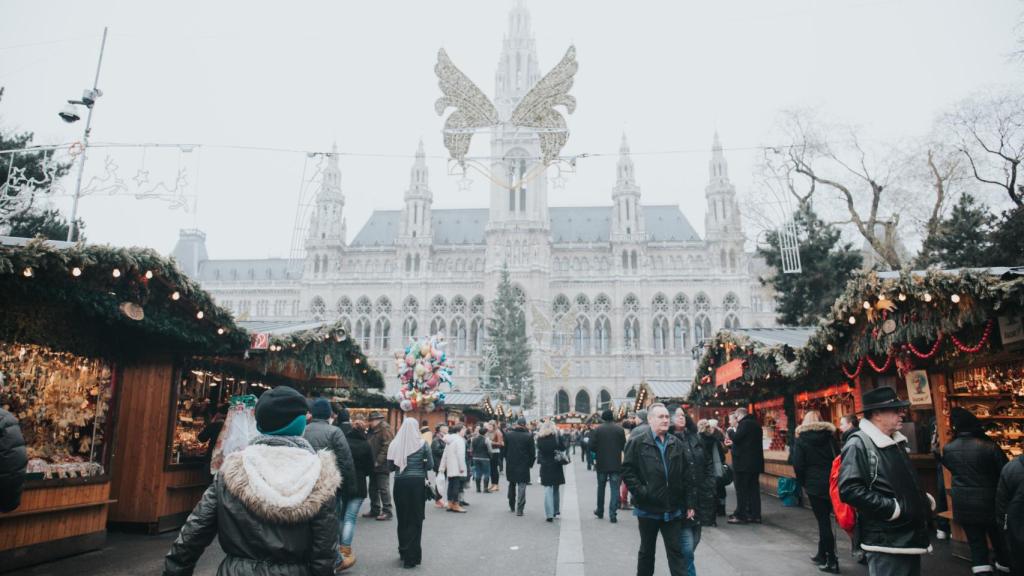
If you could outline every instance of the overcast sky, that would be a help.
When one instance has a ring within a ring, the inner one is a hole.
[[[305,164],[308,178],[315,165],[301,152],[246,151],[213,147],[227,145],[327,151],[334,141],[347,156],[340,159],[350,239],[375,209],[400,209],[418,138],[426,142],[435,207],[486,207],[488,190],[479,176],[470,191],[460,191],[456,178],[447,176],[440,119],[432,109],[439,92],[433,70],[438,48],[445,47],[453,61],[490,96],[510,1],[279,2],[273,10],[258,2],[7,1],[0,2],[0,86],[7,87],[0,109],[2,127],[35,131],[37,144],[79,140],[83,123],[64,125],[55,112],[92,83],[103,25],[111,27],[92,132],[96,142],[205,144],[188,154],[177,149],[93,149],[85,177],[102,174],[108,155],[127,184],[146,169],[151,183],[172,182],[179,166],[188,171],[188,193],[198,195],[198,213],[170,210],[160,201],[101,195],[83,198],[80,209],[90,241],[172,250],[181,227],[205,230],[213,258],[287,256]],[[529,2],[542,71],[552,68],[571,42],[577,49],[580,66],[572,92],[579,101],[565,153],[615,153],[622,131],[628,133],[645,204],[679,204],[697,230],[703,232],[705,183],[712,136],[716,127],[727,150],[732,178],[743,195],[750,194],[758,145],[771,144],[772,127],[782,109],[814,106],[830,121],[862,124],[872,138],[912,138],[927,132],[938,113],[979,89],[1021,83],[1024,65],[1010,61],[1023,4],[1018,0],[611,2],[550,0]],[[615,155],[583,159],[565,189],[548,189],[551,205],[608,205],[615,176]]]

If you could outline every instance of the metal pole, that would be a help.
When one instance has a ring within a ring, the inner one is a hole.
[[[87,121],[85,127],[82,145],[81,159],[78,167],[75,190],[69,224],[69,229],[67,241],[71,242],[78,238],[78,232],[76,223],[77,213],[81,190],[81,186],[91,129],[91,124],[93,109],[96,103],[95,98],[93,104],[88,107]],[[98,81],[100,74],[108,31],[108,27],[104,27],[100,53],[94,80],[93,91],[95,92],[98,87]]]

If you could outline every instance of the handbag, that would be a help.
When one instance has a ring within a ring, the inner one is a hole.
[[[723,488],[733,483],[733,470],[728,464],[724,463],[722,465],[722,472],[720,476],[716,477],[716,484],[719,488]]]
[[[565,450],[554,450],[554,458],[555,462],[560,464],[564,466],[570,463],[570,458]]]

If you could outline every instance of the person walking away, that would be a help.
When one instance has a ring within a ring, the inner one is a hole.
[[[941,514],[948,512],[947,492],[945,482],[945,475],[941,464],[939,431],[938,426],[938,419],[934,417],[929,418],[927,428],[929,432],[932,453],[936,461],[935,477],[936,481],[936,492],[935,496],[936,504],[936,513],[933,518],[936,530],[936,540],[942,540],[948,539],[951,533],[950,521]]]
[[[435,428],[435,433],[431,445],[434,471],[437,475],[445,447],[444,439],[449,434],[449,429],[447,425],[443,424],[438,424]],[[433,488],[435,508],[444,508],[447,506],[446,495],[437,484]]]
[[[356,564],[356,556],[352,550],[352,546],[357,518],[362,505],[367,496],[367,479],[372,475],[374,467],[373,455],[366,436],[367,423],[364,415],[358,413],[352,422],[348,421],[348,411],[339,411],[338,418],[340,422],[336,422],[344,432],[352,455],[355,474],[354,481],[351,485],[343,485],[341,529],[339,544],[343,560],[337,571],[345,570]]]
[[[597,501],[594,515],[599,519],[603,519],[605,487],[607,483],[609,495],[608,515],[610,523],[616,523],[619,506],[619,488],[621,480],[621,468],[622,458],[626,442],[626,437],[624,429],[613,421],[613,414],[610,409],[606,409],[601,413],[602,423],[591,434],[591,449],[596,455],[595,467],[597,476]]]
[[[978,418],[964,408],[956,407],[949,414],[954,436],[939,456],[940,463],[951,472],[951,491],[954,520],[961,524],[966,534],[971,554],[972,573],[977,574],[994,572],[989,547],[990,540],[995,552],[995,569],[1004,572],[1009,571],[1010,564],[1009,555],[997,524],[996,505],[996,492],[1002,470],[1008,461],[1001,447],[986,435]]]
[[[12,413],[0,407],[0,513],[12,512],[20,506],[28,459],[26,445],[18,422]]]
[[[592,435],[593,431],[588,428],[582,431],[579,441],[581,445],[580,459],[587,463],[587,469],[592,470],[592,462],[590,456],[590,446],[592,439]]]
[[[499,485],[501,462],[502,458],[501,453],[504,447],[504,437],[502,432],[496,422],[492,421],[488,423],[488,437],[490,444],[490,492],[497,492],[501,489]]]
[[[855,508],[861,548],[866,551],[870,576],[920,576],[922,555],[930,551],[928,526],[930,498],[919,486],[917,474],[906,450],[907,439],[899,431],[902,426],[903,412],[911,403],[899,399],[894,388],[883,386],[862,394],[862,418],[859,431],[853,433],[842,449],[838,483],[840,499]]]
[[[680,440],[690,475],[687,481],[693,484],[696,490],[695,517],[682,520],[680,546],[688,576],[696,576],[695,551],[701,540],[703,524],[712,526],[716,524],[715,512],[716,504],[715,478],[712,460],[705,455],[704,444],[698,432],[698,426],[681,406],[675,405],[670,408],[673,415],[672,433]]]
[[[525,418],[521,417],[517,421],[515,427],[507,432],[505,436],[506,455],[505,462],[508,487],[507,495],[510,511],[515,512],[517,516],[523,516],[526,498],[526,487],[530,480],[530,474],[536,458],[536,451],[534,438],[527,428]]]
[[[340,534],[344,516],[342,505],[344,497],[356,489],[355,472],[352,455],[343,431],[329,422],[332,415],[332,409],[327,399],[319,396],[313,402],[310,409],[311,420],[306,426],[303,436],[316,451],[327,450],[335,456],[336,464],[342,477],[341,487],[336,496],[336,513],[339,521],[338,564],[340,569],[351,567],[352,563],[347,563],[341,548]]]
[[[244,576],[255,574],[270,576],[308,575],[313,576],[331,576],[335,570],[338,525],[335,507],[336,492],[341,483],[335,455],[328,451],[316,452],[302,436],[305,428],[308,405],[302,394],[287,386],[278,386],[264,393],[256,403],[255,417],[259,435],[248,447],[227,456],[219,472],[186,521],[165,558],[163,576],[190,576],[205,548],[216,538],[225,555],[216,573],[221,576]]]
[[[222,403],[218,407],[207,425],[201,430],[197,436],[197,440],[201,442],[207,442],[207,448],[205,457],[207,462],[211,461],[218,440],[225,424],[230,405],[227,403]]]
[[[554,518],[560,514],[560,488],[565,482],[563,468],[563,464],[556,459],[555,452],[563,449],[556,426],[552,421],[547,420],[541,426],[537,436],[536,444],[537,456],[536,460],[540,466],[540,475],[541,483],[544,488],[544,505],[546,521],[551,523]]]
[[[491,466],[491,448],[489,439],[487,437],[485,427],[480,425],[472,441],[473,465],[473,474],[477,493],[483,492],[487,493],[491,492],[490,488]]]
[[[393,518],[390,488],[390,470],[387,460],[387,452],[390,444],[393,439],[393,435],[381,412],[375,411],[369,415],[370,432],[367,438],[374,455],[374,472],[370,479],[369,487],[370,511],[362,516],[366,518],[374,518],[379,521],[389,521]]]
[[[747,408],[739,408],[735,412],[737,422],[735,431],[732,436],[733,469],[737,501],[736,511],[728,520],[729,524],[762,523],[759,477],[764,470],[763,439],[763,431],[755,416],[748,413]]]
[[[631,494],[635,497],[634,515],[637,519],[640,536],[640,546],[637,562],[637,576],[652,576],[654,572],[657,535],[661,533],[671,576],[682,576],[687,572],[680,546],[682,518],[695,518],[696,486],[687,480],[690,476],[680,440],[669,433],[670,423],[669,412],[663,404],[655,403],[648,407],[649,433],[630,440],[625,447],[622,474]]]
[[[1024,455],[1020,455],[1003,467],[997,488],[995,505],[997,523],[1003,532],[1005,546],[1010,550],[1011,573],[1015,576],[1024,576]]]
[[[445,474],[447,481],[447,499],[448,503],[447,510],[451,512],[462,513],[467,511],[461,506],[459,495],[462,489],[462,483],[468,476],[468,470],[466,460],[466,447],[464,439],[464,427],[460,424],[456,424],[451,427],[451,433],[445,437],[445,446],[438,471],[439,474]]]
[[[701,420],[697,423],[699,436],[703,445],[704,453],[711,469],[714,482],[715,504],[715,520],[704,525],[717,525],[717,516],[724,516],[726,512],[726,465],[725,461],[726,449],[722,440],[723,436],[720,430],[716,428],[717,420],[711,419],[709,420]]]
[[[852,435],[859,430],[859,420],[855,414],[848,414],[840,417],[839,429],[841,433],[840,446],[843,447]],[[854,530],[850,535],[851,543],[851,555],[858,564],[866,564],[866,557],[864,552],[860,547],[858,531]]]
[[[832,527],[832,505],[829,492],[829,478],[833,461],[839,452],[835,437],[836,427],[828,422],[822,422],[817,411],[811,410],[806,413],[801,424],[795,431],[796,436],[791,455],[791,462],[798,481],[807,495],[818,525],[818,543],[817,554],[810,559],[822,572],[839,573],[835,539]]]
[[[425,516],[424,505],[425,501],[427,472],[433,469],[432,455],[429,445],[421,436],[416,418],[406,417],[394,439],[389,446],[387,458],[390,465],[396,469],[394,485],[394,503],[397,516],[397,532],[399,553],[404,568],[413,568],[422,562],[422,527]]]

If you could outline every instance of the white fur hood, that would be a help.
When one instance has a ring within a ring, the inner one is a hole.
[[[341,477],[336,465],[334,454],[329,451],[313,452],[309,445],[296,442],[290,445],[255,443],[227,457],[220,471],[226,490],[240,500],[245,507],[258,516],[271,521],[285,523],[296,523],[309,520],[334,496],[341,483]]]

